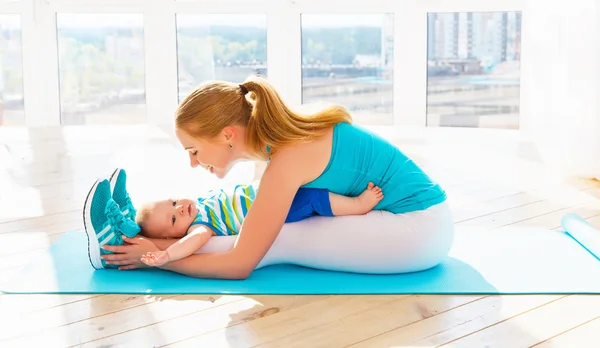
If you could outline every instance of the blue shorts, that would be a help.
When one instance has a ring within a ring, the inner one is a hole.
[[[331,208],[328,190],[311,188],[300,188],[297,192],[295,196],[286,219],[286,223],[299,221],[312,216],[334,216]]]

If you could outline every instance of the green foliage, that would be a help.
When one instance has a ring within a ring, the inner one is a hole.
[[[381,53],[381,29],[370,27],[355,27],[353,28],[325,28],[305,29],[302,33],[302,45],[303,49],[302,56],[303,63],[309,64],[319,62],[325,64],[353,64],[356,55],[376,55]]]
[[[118,93],[124,90],[143,90],[145,82],[143,29],[119,28],[86,29],[76,28],[60,28],[58,32],[61,99],[66,104],[86,102],[94,103],[108,93]],[[237,27],[220,25],[216,26],[181,27],[178,31],[178,56],[180,77],[190,76],[194,78],[215,76],[215,67],[223,67],[244,65],[261,66],[266,64],[267,54],[266,29],[254,27]],[[381,28],[358,27],[354,28],[305,28],[302,33],[302,63],[343,64],[353,64],[356,55],[378,55],[381,50]],[[22,69],[4,66],[4,83],[6,93],[19,93],[22,86]]]

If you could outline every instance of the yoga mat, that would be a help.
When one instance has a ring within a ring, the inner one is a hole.
[[[94,270],[89,263],[86,250],[87,241],[83,231],[69,232],[52,245],[46,253],[26,266],[14,279],[0,287],[5,293],[57,293],[188,294],[424,294],[529,294],[600,293],[600,261],[580,244],[586,238],[594,240],[600,237],[600,232],[583,221],[570,216],[565,225],[576,230],[564,231],[535,228],[519,228],[486,232],[477,230],[457,231],[454,245],[449,257],[445,262],[428,270],[414,273],[390,275],[370,275],[323,271],[288,265],[270,266],[257,270],[246,280],[228,280],[196,279],[157,269],[149,269],[128,271],[106,270]],[[579,233],[582,227],[587,233]],[[581,239],[577,242],[571,235]]]
[[[581,217],[572,213],[564,216],[561,221],[561,224],[564,230],[582,246],[599,260],[600,260],[600,232]]]

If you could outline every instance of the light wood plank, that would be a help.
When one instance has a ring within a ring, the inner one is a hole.
[[[79,207],[77,210],[67,211],[55,214],[47,215],[24,219],[17,219],[1,223],[0,224],[0,238],[2,238],[2,234],[7,233],[24,231],[34,229],[44,229],[59,223],[67,221],[71,222],[80,221],[83,227],[83,220],[82,207]]]
[[[338,319],[310,329],[297,332],[280,339],[259,345],[259,347],[322,347],[345,346],[373,337],[402,326],[409,325],[437,316],[443,313],[451,312],[467,304],[477,302],[484,297],[478,296],[413,296],[401,302],[395,302],[389,305],[376,307],[364,312]],[[400,316],[390,317],[390,313],[404,313]]]
[[[550,213],[574,207],[581,204],[594,202],[595,198],[589,196],[584,193],[574,193],[563,196],[563,199],[549,200],[543,200],[509,209],[500,211],[485,215],[472,219],[457,223],[457,226],[484,226],[489,229],[494,229],[503,227],[530,219]]]
[[[119,311],[142,306],[154,302],[173,298],[177,295],[150,296],[146,295],[105,295],[103,296],[94,296],[52,307],[42,310],[27,313],[12,320],[5,326],[0,334],[0,343],[4,340],[10,340],[21,339],[26,336],[35,334],[39,332],[72,324],[90,319],[109,315]]]
[[[561,334],[532,346],[538,348],[551,348],[574,347],[593,347],[598,345],[598,336],[600,332],[600,316],[598,316]]]
[[[101,339],[89,342],[81,346],[82,348],[89,347],[113,347],[120,346],[124,347],[139,346],[161,346],[188,338],[198,332],[206,332],[221,329],[225,327],[236,327],[243,323],[268,320],[272,318],[279,317],[285,313],[300,310],[308,305],[312,305],[316,303],[323,303],[329,296],[249,296],[242,300],[188,315],[164,320],[156,320],[154,324],[141,327],[137,329],[110,336],[106,335]]]
[[[309,329],[315,326],[368,310],[373,307],[392,306],[409,298],[409,296],[402,295],[354,296],[342,295],[336,295],[322,300],[312,301],[304,306],[296,308],[268,317],[248,322],[242,325],[236,325],[208,330],[202,327],[189,329],[193,332],[187,332],[186,337],[179,340],[170,340],[170,342],[182,341],[214,330],[215,334],[208,336],[212,347],[218,342],[232,346],[253,346],[262,342],[276,340],[298,331]],[[187,347],[189,341],[178,343]],[[198,346],[196,341],[192,341],[191,346]]]
[[[244,298],[237,296],[231,296],[214,298],[210,296],[184,295],[148,303],[144,305],[123,309],[107,315],[93,317],[66,325],[38,331],[36,335],[29,335],[3,341],[2,345],[26,347],[45,345],[68,347],[78,345],[95,340],[151,325],[159,321],[180,317],[222,305],[241,301]],[[102,306],[107,306],[103,300]]]
[[[600,215],[600,200],[596,200],[591,202],[563,209],[520,221],[516,223],[508,225],[498,229],[497,232],[505,228],[507,229],[521,227],[538,227],[552,229],[563,229],[561,225],[561,221],[564,216],[569,213],[574,213],[579,215],[588,221],[593,221],[593,219]]]
[[[558,300],[563,296],[508,295],[506,296],[491,296],[469,303],[450,311],[389,331],[375,337],[361,341],[350,347],[377,347],[400,346],[413,346],[428,347],[437,346],[454,340],[472,332],[480,330],[519,314],[523,312]]]
[[[90,295],[48,295],[44,294],[36,295],[16,295],[0,294],[0,313],[10,313],[16,316],[21,316],[30,314],[34,312],[58,307],[80,301],[84,301],[93,298],[103,296],[98,294]]]
[[[214,347],[231,345],[236,346],[247,346],[300,347],[335,347],[347,345],[367,337],[373,336],[397,326],[406,325],[411,322],[418,321],[480,299],[480,296],[410,296],[395,301],[374,306],[367,310],[343,316],[338,312],[329,320],[307,318],[313,312],[306,312],[310,308],[305,308],[300,318],[296,312],[291,311],[273,317],[273,322],[257,321],[251,322],[210,332],[169,346],[170,347]],[[272,340],[263,334],[276,321],[296,324],[281,328],[277,327],[277,334],[286,333],[284,337]],[[328,312],[332,309],[331,303],[324,303],[321,310]],[[403,313],[402,315],[390,318],[390,313]],[[360,297],[355,301],[361,301]]]
[[[597,197],[594,196],[598,189],[594,188],[583,190],[578,190],[561,186],[553,186],[544,189],[518,193],[513,195],[508,195],[495,199],[487,201],[481,201],[470,206],[464,206],[459,211],[454,214],[456,223],[464,222],[478,218],[513,209],[528,209],[532,207],[525,207],[534,204],[541,204],[545,202],[550,204],[560,202],[564,202],[567,208],[575,204],[583,204],[597,201]]]
[[[534,310],[528,311],[483,330],[473,332],[455,341],[448,342],[448,346],[455,347],[478,347],[484,345],[488,347],[523,347],[530,346],[553,337],[556,333],[565,331],[597,317],[600,312],[600,296],[572,295]]]

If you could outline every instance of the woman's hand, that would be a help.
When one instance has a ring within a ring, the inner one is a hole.
[[[108,264],[115,265],[119,265],[119,270],[128,270],[149,267],[141,261],[142,256],[150,252],[159,251],[159,248],[151,241],[143,237],[138,237],[130,238],[124,236],[122,237],[126,244],[118,246],[106,245],[101,248],[112,252],[115,254],[106,254],[101,256]]]

